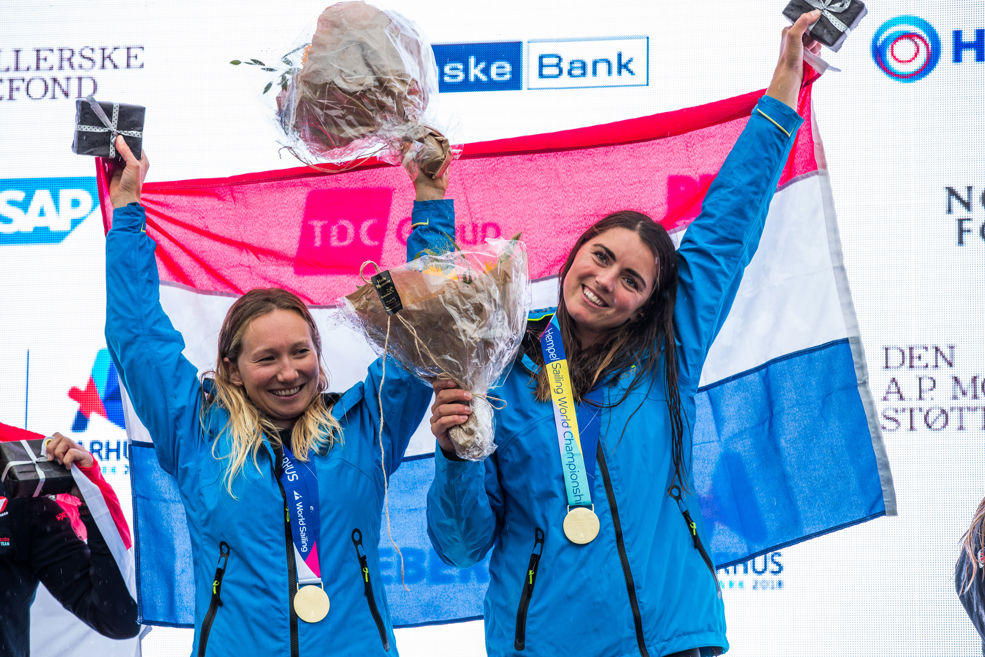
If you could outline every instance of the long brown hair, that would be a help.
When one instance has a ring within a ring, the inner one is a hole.
[[[261,412],[248,397],[243,387],[233,383],[230,377],[231,364],[236,363],[242,351],[244,334],[253,320],[276,310],[284,310],[296,313],[306,322],[319,363],[319,386],[322,390],[327,384],[327,375],[321,363],[322,346],[319,331],[307,307],[296,295],[280,288],[253,289],[239,298],[228,310],[219,333],[217,361],[215,370],[207,375],[214,380],[214,393],[208,402],[221,404],[229,413],[228,429],[232,442],[227,469],[225,479],[227,489],[232,496],[232,481],[243,468],[247,457],[252,457],[254,466],[258,467],[257,454],[263,443],[265,435],[274,440],[279,440],[280,433],[272,420]],[[341,437],[341,428],[326,405],[321,394],[317,394],[295,423],[291,432],[291,451],[303,462],[312,450],[324,455]]]
[[[556,314],[568,355],[568,363],[576,401],[581,402],[596,383],[613,378],[632,368],[635,374],[623,397],[615,405],[623,402],[629,392],[646,380],[658,375],[659,363],[662,355],[664,364],[663,373],[671,422],[672,453],[676,477],[684,487],[687,469],[683,453],[684,418],[678,387],[678,365],[675,345],[676,337],[673,319],[678,279],[676,249],[667,231],[650,217],[640,212],[625,210],[607,215],[587,229],[579,238],[569,253],[559,275],[560,291]],[[622,228],[634,231],[656,259],[657,273],[650,296],[636,314],[623,325],[613,329],[595,344],[583,349],[577,338],[575,325],[566,308],[563,292],[563,282],[573,264],[578,251],[590,240],[613,228]],[[529,324],[523,351],[538,364],[544,366],[539,346],[539,336],[544,327],[542,322]],[[536,398],[542,402],[551,399],[547,375],[542,366],[536,377]]]
[[[985,523],[985,499],[983,499],[976,510],[970,526],[964,534],[961,541],[961,548],[968,559],[963,572],[955,574],[960,577],[961,587],[960,593],[966,592],[972,585],[979,570],[979,565],[978,555],[979,551],[985,551],[985,534],[983,530]]]

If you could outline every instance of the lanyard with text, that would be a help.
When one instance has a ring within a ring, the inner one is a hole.
[[[288,515],[290,519],[296,569],[299,587],[294,597],[294,607],[299,619],[312,624],[321,620],[327,615],[330,605],[320,577],[320,567],[316,542],[320,532],[319,500],[316,474],[308,463],[298,461],[285,444],[278,455],[281,459],[280,480],[286,496]]]
[[[560,329],[555,316],[541,336],[540,340],[553,406],[555,423],[568,503],[568,511],[563,523],[563,531],[568,539],[577,544],[588,544],[598,535],[599,521],[593,509],[590,490],[572,385]],[[594,435],[597,444],[598,422],[595,422]],[[590,455],[594,463],[595,446],[593,443]]]

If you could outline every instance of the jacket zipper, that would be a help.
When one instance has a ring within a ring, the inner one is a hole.
[[[668,492],[676,502],[681,513],[687,525],[688,530],[692,538],[694,546],[702,557],[709,569],[715,582],[715,586],[720,598],[722,595],[714,565],[697,532],[697,527],[684,504],[680,487],[675,484],[670,487]]]
[[[515,650],[521,650],[525,649],[525,626],[529,602],[534,586],[539,562],[543,549],[545,536],[543,530],[538,527],[535,531],[535,543],[529,560],[517,614],[515,641]]]
[[[370,611],[376,625],[385,651],[389,652],[389,639],[386,628],[376,603],[371,581],[369,575],[368,559],[363,549],[361,532],[358,528],[353,530],[352,535],[352,539],[357,555],[359,562],[364,585],[364,591]]]
[[[290,622],[290,631],[291,657],[299,657],[298,626],[298,619],[293,604],[294,597],[297,591],[297,577],[292,535],[291,524],[286,492],[280,480],[277,464],[273,463],[273,469],[275,478],[282,496],[283,504],[287,563],[289,576],[288,591]],[[275,458],[279,458],[279,450],[275,449]]]
[[[200,632],[198,656],[204,657],[210,632],[218,609],[222,605],[221,596],[221,586],[227,564],[230,551],[229,545],[223,541],[220,544],[220,554],[215,572],[212,590],[212,595],[209,607],[203,621],[202,627]]]
[[[624,543],[617,507],[603,450],[600,443],[597,452],[597,460],[604,484],[609,504],[618,549],[626,582],[629,600],[632,610],[638,646],[642,657],[650,657],[644,641],[642,621],[629,562]]]

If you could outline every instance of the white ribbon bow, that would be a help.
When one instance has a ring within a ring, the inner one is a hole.
[[[852,0],[803,0],[810,6],[821,11],[822,15],[837,29],[841,32],[846,33],[850,31],[850,27],[833,14],[836,13],[843,13],[851,4]]]
[[[122,131],[117,129],[119,116],[119,103],[113,103],[113,112],[112,119],[109,118],[91,94],[85,98],[103,125],[99,126],[79,125],[77,129],[84,132],[109,132],[109,157],[112,158],[116,156],[115,143],[115,139],[117,135],[121,135],[142,138],[142,131],[136,130],[124,130]]]

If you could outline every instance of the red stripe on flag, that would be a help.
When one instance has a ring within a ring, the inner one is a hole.
[[[692,108],[585,128],[466,145],[451,171],[448,197],[455,199],[457,219],[456,241],[463,249],[492,237],[511,237],[519,233],[528,246],[532,279],[555,276],[577,234],[600,217],[617,210],[634,209],[647,213],[671,230],[686,225],[698,212],[705,193],[761,95],[761,91]],[[228,177],[144,184],[142,201],[147,210],[147,233],[155,240],[162,281],[212,293],[238,295],[254,287],[283,286],[313,305],[331,305],[361,284],[358,274],[361,263],[372,260],[384,268],[403,262],[410,221],[412,186],[401,169],[371,161],[333,175],[303,167]],[[810,117],[810,84],[803,86],[799,110],[806,119],[781,178],[781,184],[820,168]],[[110,222],[103,172],[98,168],[106,227]]]
[[[127,550],[131,549],[132,543],[130,529],[118,498],[114,490],[102,475],[101,468],[93,456],[93,465],[87,468],[76,465],[82,474],[97,487],[101,500],[92,499],[84,495],[86,503],[92,508],[94,504],[101,503],[105,505],[114,523],[120,539]],[[104,536],[104,540],[110,542],[110,536]]]

